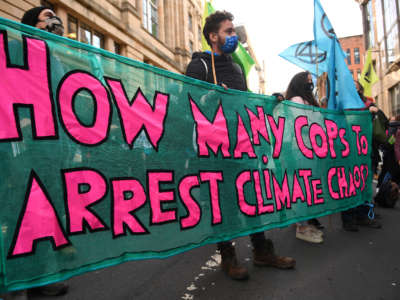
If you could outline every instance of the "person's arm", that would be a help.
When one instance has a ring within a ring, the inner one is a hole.
[[[245,87],[245,91],[248,91],[249,90],[247,84],[247,80],[245,75],[242,69],[242,73],[241,71],[243,79]]]
[[[243,85],[241,89],[239,90],[248,91],[247,82],[245,75],[242,69],[238,63],[232,62],[234,71],[237,73],[236,75],[241,77]],[[222,85],[226,90],[227,88],[225,84]]]

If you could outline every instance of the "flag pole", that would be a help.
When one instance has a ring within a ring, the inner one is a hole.
[[[319,98],[319,93],[318,95],[319,90],[318,81],[319,76],[318,63],[318,49],[316,41],[315,42],[316,58],[315,60],[316,64],[316,75],[317,79],[316,90],[317,97]],[[319,99],[318,98],[318,103],[320,103]]]

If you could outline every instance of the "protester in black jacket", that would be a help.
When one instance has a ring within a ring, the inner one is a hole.
[[[234,52],[237,46],[238,40],[232,23],[233,17],[229,12],[222,12],[218,11],[208,17],[204,26],[203,33],[207,41],[211,48],[211,51],[193,53],[192,59],[187,68],[186,75],[190,76],[194,78],[223,86],[226,89],[230,88],[245,91],[247,90],[246,80],[241,69],[237,64],[233,62],[230,54]],[[266,239],[263,232],[259,232],[250,235],[253,246],[253,261],[255,265],[262,266],[270,266],[284,269],[293,268],[295,265],[295,259],[288,257],[283,257],[275,255],[272,240]],[[217,243],[221,254],[221,266],[224,272],[233,279],[241,280],[248,278],[248,273],[246,268],[238,264],[234,247],[230,241]]]
[[[239,90],[243,91],[247,91],[247,86],[245,78],[241,69],[239,65],[233,62],[231,55],[219,54],[214,54],[215,62],[215,67],[217,82],[217,84],[225,86],[230,88]],[[212,68],[211,51],[206,52],[195,52],[192,57],[192,60],[189,64],[186,71],[186,75],[200,80],[206,81],[210,83],[214,83]]]

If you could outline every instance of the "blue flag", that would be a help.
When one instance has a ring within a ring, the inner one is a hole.
[[[326,51],[331,51],[331,43],[336,37],[334,30],[330,22],[321,5],[319,0],[314,0],[314,25],[313,23],[314,37],[315,41],[319,49]]]
[[[305,70],[309,71],[311,74],[320,76],[323,73],[328,71],[328,65],[327,52],[317,48],[314,41],[309,41],[293,45],[288,48],[278,55]]]
[[[342,49],[331,24],[321,5],[319,0],[314,0],[314,37],[317,48],[327,52],[328,62],[328,78],[329,78],[327,95],[329,96],[328,101],[328,108],[337,110],[352,109],[358,109],[366,107],[357,93],[353,79],[345,62],[345,55]]]

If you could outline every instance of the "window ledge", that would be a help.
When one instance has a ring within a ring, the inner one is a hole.
[[[400,68],[400,57],[398,57],[395,61],[390,64],[387,70],[386,74],[388,74],[392,72],[398,71]]]

